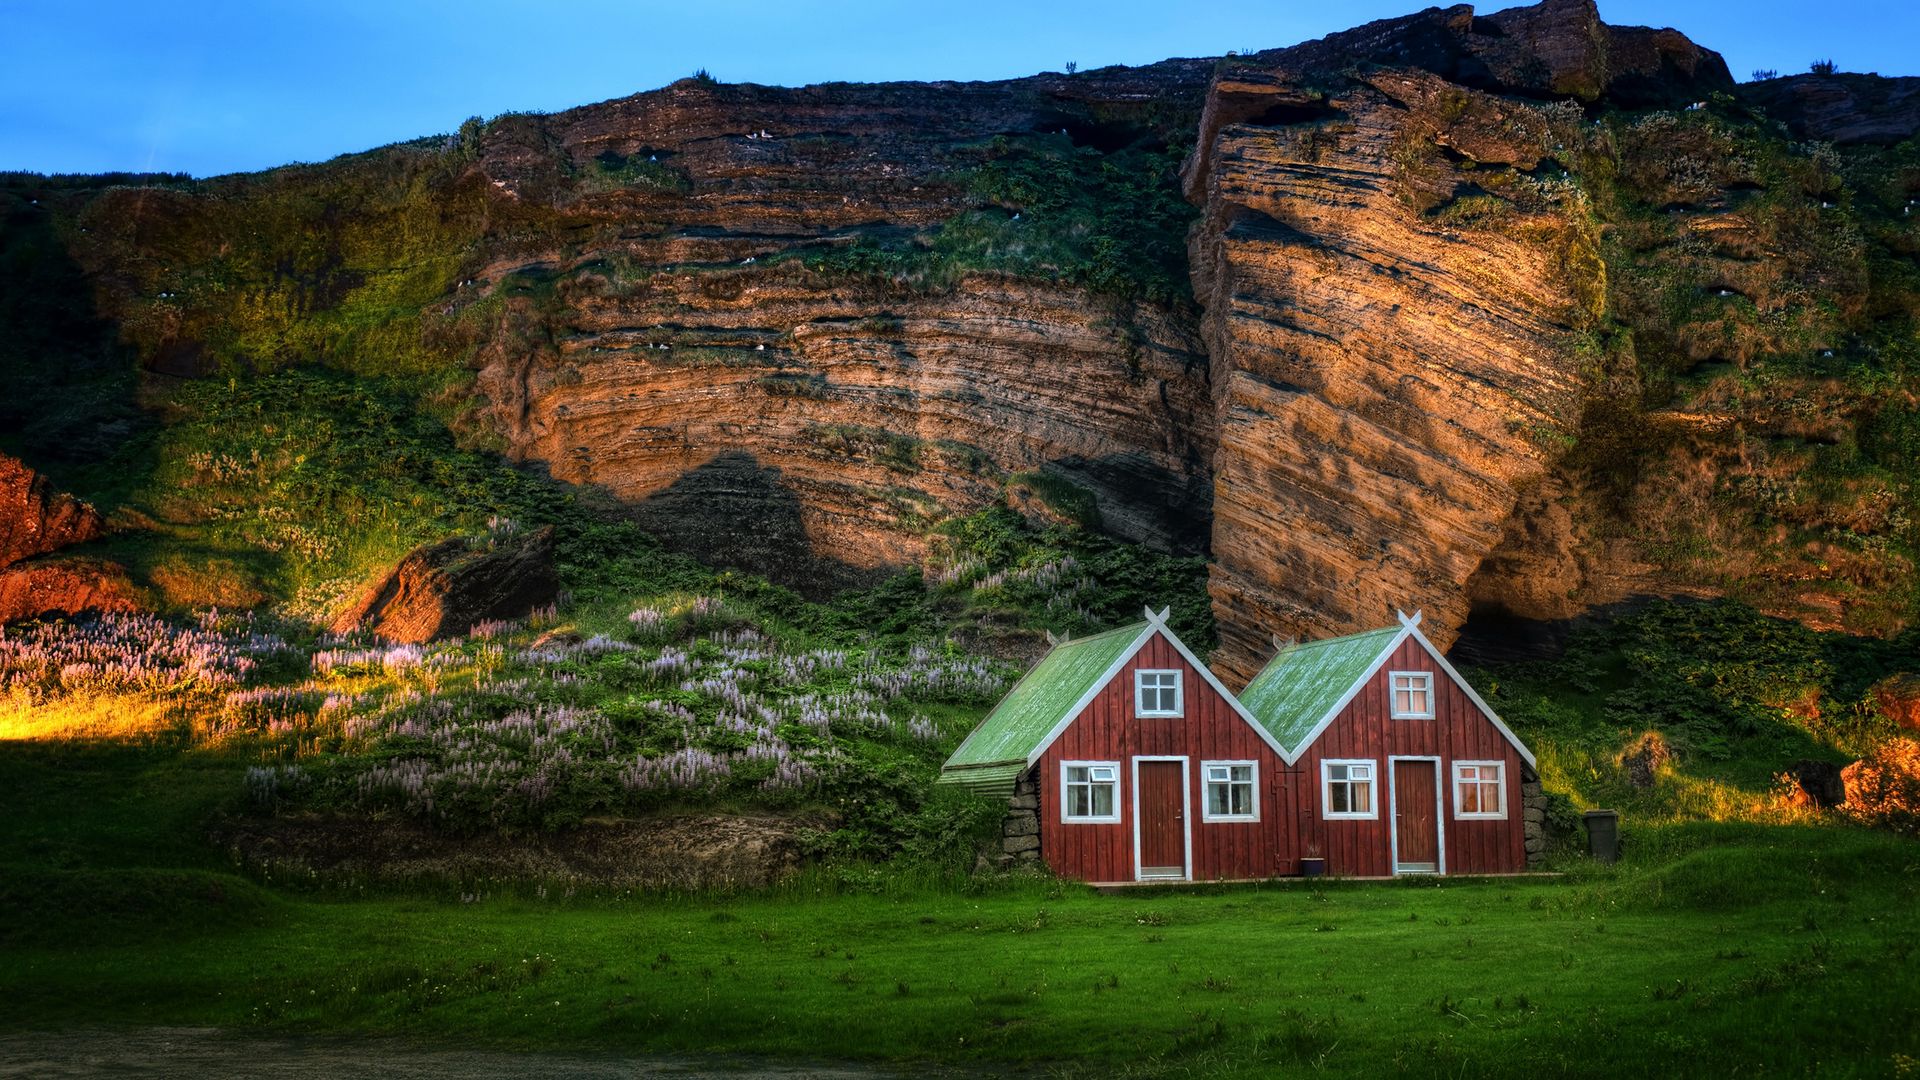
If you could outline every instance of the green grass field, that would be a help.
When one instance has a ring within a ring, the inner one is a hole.
[[[1920,850],[1909,840],[1847,827],[1698,824],[1639,829],[1620,867],[1565,861],[1563,878],[1221,887],[1100,895],[1080,886],[1033,879],[929,879],[870,865],[816,869],[774,893],[676,896],[495,895],[351,893],[303,882],[258,882],[230,872],[199,826],[237,801],[235,755],[157,735],[141,741],[0,743],[0,909],[10,914],[0,935],[0,1025],[13,1031],[200,1024],[241,1031],[404,1035],[433,1042],[681,1054],[711,1052],[1132,1076],[1256,1076],[1297,1069],[1349,1075],[1903,1075],[1920,1055],[1920,1014],[1912,956],[1920,921]]]

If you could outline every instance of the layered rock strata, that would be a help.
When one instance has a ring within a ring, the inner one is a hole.
[[[1208,65],[1180,61],[1149,68],[1003,83],[777,89],[689,83],[490,134],[480,166],[495,202],[560,213],[564,224],[497,251],[460,304],[500,296],[504,309],[483,348],[479,390],[512,455],[619,496],[655,534],[713,561],[752,567],[817,593],[918,561],[925,524],[999,499],[1008,478],[1045,471],[1092,494],[1107,531],[1153,545],[1196,551],[1206,544],[1212,414],[1191,315],[1162,305],[1120,303],[1046,274],[962,270],[955,279],[921,249],[957,216],[983,208],[965,178],[992,139],[1049,138],[1091,154],[1156,139],[1150,110],[1196,105]],[[612,161],[635,163],[649,182],[586,191],[566,179]],[[882,252],[866,270],[833,261],[849,251]],[[1017,208],[991,207],[1018,247]],[[552,291],[538,298],[514,295],[528,280]]]
[[[1556,127],[1583,121],[1578,106],[1534,104],[1526,96],[1657,98],[1731,84],[1718,58],[1667,32],[1605,28],[1590,3],[1551,3],[1480,19],[1464,6],[1372,25],[1223,69],[1211,89],[1187,183],[1206,213],[1191,246],[1217,412],[1212,592],[1222,640],[1213,662],[1231,684],[1244,683],[1272,652],[1276,635],[1323,637],[1389,622],[1396,608],[1421,608],[1443,648],[1470,610],[1469,580],[1500,543],[1523,490],[1543,480],[1576,418],[1581,387],[1571,335],[1594,319],[1604,281],[1582,195],[1563,180]]]

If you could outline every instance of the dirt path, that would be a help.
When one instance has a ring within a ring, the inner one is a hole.
[[[298,1080],[326,1078],[377,1078],[387,1080],[555,1078],[559,1080],[738,1080],[746,1076],[779,1080],[890,1080],[907,1074],[844,1064],[780,1064],[743,1059],[635,1058],[607,1055],[496,1051],[437,1047],[388,1039],[354,1039],[339,1037],[257,1037],[199,1028],[164,1028],[129,1031],[0,1034],[0,1078],[174,1077],[213,1080],[234,1077]]]

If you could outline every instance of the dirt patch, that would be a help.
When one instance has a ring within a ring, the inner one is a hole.
[[[531,882],[619,889],[716,889],[761,887],[779,881],[803,865],[802,830],[832,826],[826,817],[686,815],[633,820],[597,821],[551,833],[449,835],[415,822],[328,817],[299,817],[229,822],[216,827],[212,838],[242,866],[270,877],[314,876],[354,882],[496,884]]]
[[[660,1077],[681,1080],[758,1077],[786,1080],[866,1080],[903,1075],[850,1064],[784,1063],[742,1058],[676,1058],[496,1051],[424,1045],[400,1040],[314,1036],[268,1038],[236,1035],[214,1029],[166,1028],[141,1030],[11,1034],[0,1037],[0,1078],[181,1077],[241,1076],[295,1080],[353,1076],[413,1080],[448,1077],[478,1080],[543,1077],[589,1080]]]

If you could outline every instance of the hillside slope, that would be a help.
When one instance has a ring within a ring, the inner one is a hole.
[[[1438,8],[1270,53],[997,82],[759,87],[698,80],[549,116],[513,115],[331,162],[228,177],[7,178],[3,188],[5,449],[158,538],[135,569],[250,556],[203,542],[208,531],[307,509],[176,497],[179,492],[300,467],[280,419],[248,436],[218,404],[218,386],[322,364],[479,450],[602,494],[670,545],[822,594],[934,558],[928,528],[1001,501],[1174,553],[1211,553],[1222,671],[1244,678],[1284,634],[1322,635],[1380,622],[1391,606],[1424,607],[1443,641],[1475,615],[1558,621],[1636,594],[1728,593],[1823,626],[1886,633],[1913,617],[1920,423],[1913,386],[1920,166],[1906,84],[1855,76],[1734,86],[1718,56],[1669,31],[1606,27],[1585,0],[1551,0],[1489,16]],[[302,578],[310,607],[347,592],[353,567],[399,551],[434,514],[380,510],[326,548],[332,574]],[[220,428],[262,459],[221,464]],[[263,600],[293,575],[258,574]]]

